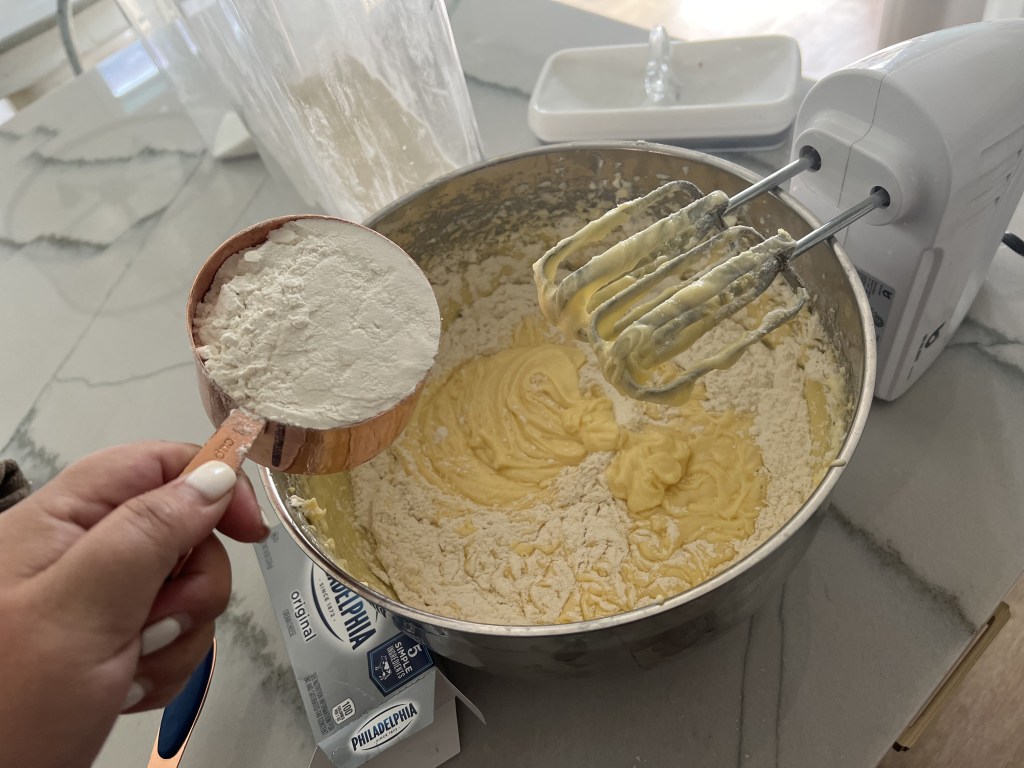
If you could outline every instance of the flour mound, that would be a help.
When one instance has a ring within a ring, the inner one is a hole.
[[[396,246],[371,230],[327,219],[296,219],[271,232],[264,244],[228,257],[196,312],[195,325],[199,353],[213,379],[238,404],[268,418],[301,427],[323,429],[354,424],[384,412],[412,393],[432,365],[440,337],[440,317],[431,287],[414,262]]]

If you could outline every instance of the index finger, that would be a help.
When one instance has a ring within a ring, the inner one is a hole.
[[[146,441],[108,448],[89,455],[71,465],[37,492],[36,496],[54,514],[76,524],[84,530],[90,529],[111,511],[128,500],[161,486],[177,478],[200,449],[194,444],[160,441]],[[232,500],[217,527],[226,535],[243,542],[259,541],[265,534],[266,529],[252,485],[241,471]]]

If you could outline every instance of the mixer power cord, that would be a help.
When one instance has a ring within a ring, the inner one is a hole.
[[[1006,231],[1002,239],[1003,244],[1020,255],[1024,256],[1024,239],[1017,235]]]

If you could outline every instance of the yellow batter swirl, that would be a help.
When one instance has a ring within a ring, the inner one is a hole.
[[[546,340],[528,323],[510,348],[467,361],[427,388],[401,443],[408,470],[422,476],[451,502],[445,514],[459,515],[471,511],[464,500],[514,511],[551,494],[550,485],[564,468],[578,465],[591,453],[609,452],[606,480],[612,496],[625,502],[630,522],[628,559],[620,566],[630,588],[614,588],[602,563],[575,573],[578,589],[563,610],[563,622],[629,610],[642,601],[658,599],[697,584],[736,553],[732,543],[752,534],[767,489],[759,448],[749,433],[753,419],[745,413],[706,411],[700,395],[676,411],[670,420],[633,430],[617,424],[612,403],[597,386],[581,389],[579,373],[587,358],[578,346]],[[698,557],[680,560],[678,551],[694,543],[702,547]],[[535,551],[538,545],[525,540],[513,549],[524,557]],[[468,513],[463,532],[469,538],[476,530]]]
[[[534,347],[518,346],[462,364],[441,385],[424,394],[406,434],[416,445],[410,448],[419,472],[435,486],[483,505],[512,506],[544,488],[564,467],[578,465],[590,452],[615,450],[620,435],[609,400],[581,395],[576,373],[586,359],[583,351],[546,342]]]

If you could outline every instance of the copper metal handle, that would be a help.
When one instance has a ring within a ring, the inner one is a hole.
[[[241,409],[235,409],[230,412],[213,435],[203,446],[182,472],[180,476],[184,476],[208,461],[218,460],[227,464],[237,473],[254,442],[262,432],[265,425],[265,420]],[[170,579],[179,575],[192,550],[188,551],[179,559],[171,573]]]
[[[260,435],[265,425],[265,420],[241,409],[235,409],[230,412],[213,435],[207,441],[180,474],[185,475],[208,461],[219,460],[229,465],[237,472],[256,438]]]
[[[216,660],[216,640],[214,639],[208,655],[192,674],[183,690],[165,709],[149,762],[149,768],[177,768],[207,695]],[[238,472],[250,448],[264,428],[265,420],[236,408],[226,418],[179,475],[184,476],[208,461],[220,460]],[[190,550],[179,558],[169,577],[174,578],[180,573],[191,553]]]

